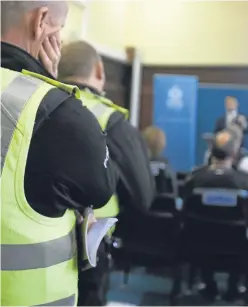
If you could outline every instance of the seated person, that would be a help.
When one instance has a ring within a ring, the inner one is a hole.
[[[243,136],[242,131],[238,125],[234,124],[232,124],[227,128],[222,131],[227,131],[231,133],[233,138],[237,141],[238,147],[237,153],[234,158],[233,161],[233,168],[246,173],[248,172],[248,165],[247,167],[248,160],[248,156],[245,150],[241,147]],[[201,166],[197,167],[192,170],[192,173],[196,173],[200,170],[207,168],[208,165],[211,165],[212,153],[212,143],[214,139],[208,141],[209,143],[209,150],[211,147],[211,154],[210,151],[207,157],[207,160],[203,161],[205,162],[203,166]]]
[[[248,153],[245,149],[241,148],[240,154],[239,158],[237,162],[237,166],[236,166],[238,170],[247,174],[248,174]]]
[[[248,190],[248,184],[247,175],[233,168],[234,161],[236,160],[240,147],[240,141],[228,128],[218,133],[213,141],[212,154],[210,165],[200,168],[191,174],[191,176],[187,179],[184,190],[183,197],[184,200],[191,196],[194,189],[203,187],[216,188],[226,188]],[[203,280],[206,286],[202,291],[202,294],[208,299],[216,297],[217,291],[217,287],[213,277],[214,273],[209,267],[208,270],[202,270],[202,274]],[[232,300],[237,297],[238,293],[237,283],[239,275],[236,271],[229,274],[229,283],[228,290],[225,296],[225,300]]]
[[[171,193],[177,196],[178,192],[177,181],[175,172],[171,169],[166,158],[162,157],[162,152],[166,145],[166,137],[163,131],[153,126],[149,126],[143,131],[143,135],[147,145],[149,152],[151,170],[153,175],[155,179],[157,194],[167,193]]]

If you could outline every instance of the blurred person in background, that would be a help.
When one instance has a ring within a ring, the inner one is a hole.
[[[192,175],[187,178],[184,189],[183,199],[185,200],[189,198],[195,188],[227,188],[241,190],[248,190],[248,184],[247,175],[233,168],[233,165],[239,152],[240,146],[240,141],[230,128],[216,134],[212,144],[212,150],[210,164],[199,169],[192,173]],[[200,291],[205,298],[208,299],[213,300],[217,294],[217,286],[214,280],[214,272],[211,268],[205,267],[202,271],[203,280],[205,284],[205,288]],[[228,289],[224,296],[225,300],[230,301],[236,299],[239,294],[238,286],[239,276],[239,272],[233,271],[229,275]]]
[[[97,218],[116,215],[119,213],[119,208],[131,207],[143,211],[149,210],[154,196],[154,182],[150,170],[146,146],[139,131],[128,122],[128,111],[118,106],[104,96],[105,76],[104,66],[100,56],[93,46],[84,41],[77,41],[62,47],[62,53],[61,60],[59,64],[59,79],[65,83],[74,84],[79,87],[81,94],[81,98],[84,104],[95,116],[101,125],[102,129],[106,132],[108,145],[110,156],[114,162],[118,171],[120,177],[115,194],[109,203],[99,211],[94,211]],[[106,261],[104,261],[104,250],[101,251],[97,268],[89,270],[86,278],[84,273],[79,278],[79,298],[78,305],[106,305]]]
[[[83,106],[81,100],[77,99],[79,92],[75,86],[66,86],[54,80],[57,75],[57,67],[60,56],[60,33],[65,22],[68,10],[66,2],[62,1],[1,1],[1,115],[2,143],[1,157],[2,163],[1,192],[1,223],[2,229],[1,244],[1,304],[5,306],[23,306],[46,305],[74,306],[76,302],[78,273],[76,261],[76,246],[73,234],[76,221],[74,210],[83,214],[85,208],[91,205],[98,209],[107,202],[115,190],[116,182],[116,171],[109,159],[106,138],[98,122],[89,110]]]
[[[247,174],[248,176],[248,153],[247,151],[243,151],[242,154],[242,156],[239,161],[237,167],[238,170],[243,172]]]
[[[154,126],[150,126],[143,130],[143,136],[148,148],[148,152],[150,159],[150,165],[152,173],[155,179],[157,194],[172,193],[176,196],[178,195],[178,190],[177,183],[176,174],[171,168],[167,159],[162,156],[162,152],[163,152],[166,146],[166,136],[164,132],[160,129]]]
[[[233,139],[235,139],[238,147],[237,148],[237,152],[233,158],[233,168],[246,173],[248,172],[247,165],[247,151],[243,148],[241,147],[243,138],[243,135],[242,130],[239,125],[233,124],[232,123],[229,127],[221,131],[226,131],[230,133],[231,133]],[[213,135],[213,137],[207,136],[207,139],[209,143],[209,148],[206,154],[204,164],[203,166],[196,167],[192,172],[194,173],[200,171],[198,170],[206,169],[210,164],[211,166],[212,152],[212,145],[215,138]]]
[[[214,135],[212,134],[207,133],[203,135],[203,139],[206,140],[207,144],[207,149],[204,155],[203,163],[204,165],[208,164],[211,156],[212,142],[214,138]]]
[[[245,115],[239,113],[238,108],[238,102],[236,98],[235,97],[227,96],[225,100],[225,104],[226,114],[217,120],[215,127],[215,133],[219,132],[224,129],[228,128],[230,125],[235,124],[239,126],[242,131],[243,134],[248,132],[248,121]]]

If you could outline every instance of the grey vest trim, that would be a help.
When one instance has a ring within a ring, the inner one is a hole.
[[[37,306],[74,306],[76,305],[75,298],[76,300],[76,296],[74,295],[71,296],[63,299],[58,300],[48,303],[40,305],[34,305]]]
[[[1,244],[1,271],[8,271],[29,270],[33,269],[46,268],[72,259],[76,252],[76,243],[75,232],[73,229],[68,235],[52,240],[40,243],[30,244],[17,244],[19,245],[11,244]]]
[[[97,103],[94,107],[89,109],[94,115],[98,120],[99,120],[104,113],[110,108],[102,103]]]
[[[1,174],[2,172],[11,139],[22,111],[26,103],[36,91],[43,82],[44,81],[23,75],[20,75],[15,78],[1,94]]]

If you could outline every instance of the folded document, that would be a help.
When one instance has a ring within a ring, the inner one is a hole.
[[[103,238],[107,235],[109,231],[114,225],[118,221],[117,218],[102,218],[91,224],[90,229],[88,225],[94,216],[93,209],[88,208],[85,213],[83,223],[82,225],[83,229],[83,252],[84,262],[86,262],[86,266],[85,269],[88,269],[92,267],[96,267],[97,263],[97,255],[98,249]]]

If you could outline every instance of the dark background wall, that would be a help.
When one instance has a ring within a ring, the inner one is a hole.
[[[193,75],[199,76],[199,82],[214,83],[218,83],[241,84],[248,85],[248,67],[243,67],[229,66],[225,67],[221,66],[220,67],[212,66],[199,66],[195,67],[189,66],[158,66],[144,65],[143,69],[141,91],[140,114],[140,128],[142,129],[151,124],[152,124],[153,108],[153,74],[170,74]],[[129,108],[130,94],[131,66],[132,65],[109,58],[103,56],[103,61],[105,66],[107,83],[106,86],[107,97],[117,104],[124,107]]]
[[[123,62],[123,63],[114,59],[103,57],[104,67],[105,65],[106,81],[106,87],[105,85],[106,96],[118,105],[122,106],[129,109],[130,92],[131,70],[131,65]]]

